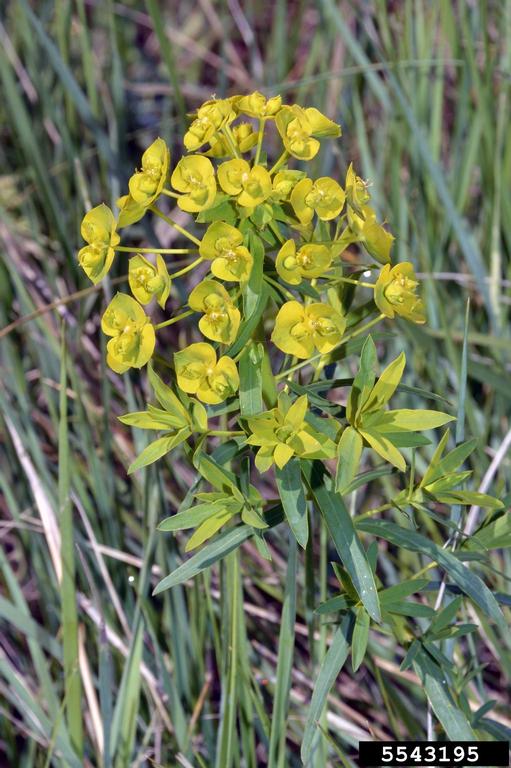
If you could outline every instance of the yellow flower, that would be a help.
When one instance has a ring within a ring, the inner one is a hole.
[[[256,91],[247,96],[238,97],[235,103],[236,108],[238,112],[254,118],[265,119],[274,118],[281,108],[282,104],[282,100],[280,96],[271,97],[267,99],[264,95]]]
[[[191,124],[184,136],[183,143],[188,151],[195,151],[211,140],[220,129],[234,120],[236,115],[233,109],[233,99],[212,99],[203,103],[197,112],[196,118]]]
[[[209,339],[227,344],[231,344],[235,339],[239,328],[241,316],[239,311],[233,304],[229,295],[224,287],[219,283],[213,280],[204,280],[194,288],[189,297],[189,305],[192,310],[204,313],[199,322],[199,330]]]
[[[268,198],[272,191],[272,183],[270,175],[266,169],[261,166],[250,167],[249,163],[242,159],[234,159],[222,163],[218,169],[218,179],[223,191],[230,195],[237,197],[238,204],[244,207],[253,207],[258,205]]]
[[[170,161],[170,154],[165,142],[162,138],[157,138],[143,154],[141,162],[141,170],[133,174],[129,181],[129,193],[134,202],[146,207],[150,206],[159,196],[168,177]]]
[[[361,215],[359,215],[350,208],[348,208],[348,220],[350,229],[355,236],[358,242],[362,242],[369,254],[382,264],[384,264],[390,261],[390,252],[394,239],[393,235],[386,231],[383,226],[376,221],[376,215],[374,210],[370,206],[366,205],[361,208]]]
[[[180,159],[171,177],[171,184],[177,191],[183,193],[178,200],[178,205],[182,210],[193,213],[201,211],[211,206],[216,196],[216,184],[213,165],[208,158],[198,155],[192,155]]]
[[[145,205],[138,203],[128,194],[117,199],[117,205],[120,210],[118,221],[118,228],[123,228],[139,221],[144,215],[147,209]]]
[[[249,279],[253,264],[253,260],[251,254],[243,244],[243,235],[238,229],[221,221],[217,221],[210,225],[203,237],[199,250],[200,255],[205,259],[212,260],[211,270],[214,276],[222,280],[242,282]]]
[[[245,153],[254,147],[258,139],[258,133],[254,129],[252,125],[248,123],[241,123],[232,128],[232,135],[235,145],[240,153]],[[210,140],[210,148],[204,155],[217,158],[224,157],[231,155],[232,151],[228,142],[224,135],[218,135]]]
[[[101,204],[92,209],[84,216],[81,226],[81,235],[88,245],[79,250],[78,257],[80,265],[93,283],[98,283],[108,272],[114,259],[115,249],[121,239],[116,231],[116,223],[114,215],[108,206]]]
[[[337,137],[341,135],[340,126],[330,120],[315,108],[304,109],[296,105],[283,107],[276,116],[276,125],[286,150],[294,157],[304,160],[310,160],[317,154],[320,144],[317,139],[327,137]]]
[[[418,282],[415,277],[413,265],[408,262],[403,262],[391,268],[388,263],[383,267],[376,281],[374,294],[375,302],[380,311],[388,317],[393,318],[396,314],[419,324],[425,322],[425,308],[421,299],[416,293]]]
[[[140,304],[133,298],[125,294],[117,293],[114,297],[105,311],[101,323],[102,330],[108,336],[112,337],[107,345],[107,364],[118,373],[123,373],[131,367],[140,368],[146,364],[152,356],[155,345],[155,330]]]
[[[286,241],[279,251],[276,261],[276,269],[281,278],[289,284],[298,285],[302,282],[302,278],[310,279],[319,277],[327,270],[331,263],[332,257],[330,249],[324,245],[313,243],[304,244],[297,252],[295,241],[291,239]]]
[[[271,197],[277,201],[285,201],[289,200],[291,193],[298,182],[306,176],[304,171],[293,170],[285,169],[287,170],[279,171],[273,178],[273,189]]]
[[[370,199],[370,195],[367,189],[367,183],[353,171],[353,166],[351,162],[347,170],[345,186],[346,196],[348,205],[357,213],[361,215],[364,207]]]
[[[260,472],[265,472],[275,463],[281,470],[293,456],[308,458],[323,458],[335,455],[335,445],[332,440],[319,433],[305,421],[308,405],[307,395],[300,396],[292,405],[289,398],[282,392],[278,399],[277,407],[247,420],[248,427],[251,433],[246,442],[251,445],[260,446],[255,459],[255,464]]]
[[[321,303],[313,303],[305,306],[296,301],[289,301],[282,306],[277,315],[273,332],[271,338],[272,342],[283,352],[304,359],[311,357],[316,349],[323,354],[330,352],[341,340],[346,326],[345,318],[329,305]]]
[[[337,182],[329,177],[322,177],[313,182],[310,178],[305,178],[298,182],[292,191],[290,200],[296,214],[301,223],[305,225],[310,224],[315,212],[321,220],[328,221],[338,216],[344,206],[345,196],[344,191]]]
[[[130,288],[135,298],[142,304],[146,304],[150,302],[154,296],[162,309],[164,307],[169,295],[171,286],[171,282],[165,262],[161,255],[157,253],[156,260],[156,266],[141,254],[137,254],[129,260],[129,282]]]
[[[192,344],[180,351],[174,354],[174,361],[178,386],[187,393],[196,395],[200,401],[210,404],[218,404],[235,394],[239,387],[239,378],[236,366],[233,360],[226,356],[222,357],[217,361],[216,352],[210,344],[201,342]]]

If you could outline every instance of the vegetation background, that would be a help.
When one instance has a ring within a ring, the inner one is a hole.
[[[396,236],[395,258],[412,261],[422,277],[429,324],[420,327],[402,322],[378,335],[381,362],[407,351],[406,383],[438,393],[466,415],[459,432],[480,440],[468,467],[474,470],[473,484],[503,498],[509,490],[510,455],[511,155],[510,135],[511,7],[510,0],[400,0],[390,1],[130,0],[4,0],[0,9],[0,327],[0,559],[0,764],[7,766],[82,765],[74,748],[83,741],[88,766],[215,766],[215,743],[226,710],[220,706],[219,674],[230,646],[222,632],[219,570],[151,599],[151,585],[182,561],[181,541],[154,530],[158,520],[172,513],[195,479],[181,455],[128,479],[125,469],[146,439],[116,421],[143,400],[143,375],[118,376],[106,370],[99,318],[118,275],[94,289],[76,265],[80,222],[85,210],[103,200],[113,206],[149,141],[161,134],[178,156],[187,113],[209,97],[259,90],[318,108],[343,125],[343,139],[324,146],[312,170],[342,179],[349,160],[370,183],[374,202]],[[354,765],[358,739],[424,738],[435,733],[423,692],[413,672],[399,670],[403,654],[393,638],[373,632],[367,662],[355,675],[347,664],[332,691],[314,766]],[[239,629],[245,662],[236,692],[239,715],[234,765],[266,766],[264,737],[272,711],[286,563],[286,539],[278,527],[269,537],[273,562],[263,561],[251,543],[243,546],[242,573],[245,626]],[[489,718],[496,737],[510,738],[511,634],[503,635],[473,613],[480,630],[455,656],[460,685],[474,710],[494,701]],[[334,573],[323,568],[310,598],[304,594],[302,563],[287,739],[278,766],[296,766],[311,690],[330,630],[310,614],[310,605],[336,592]],[[398,583],[429,563],[423,556],[380,544],[382,571],[387,585]],[[476,567],[496,593],[508,593],[511,562],[504,548]],[[65,717],[64,668],[82,680],[81,708]],[[379,480],[350,496],[353,513],[381,504]],[[79,654],[63,658],[63,636],[77,628]],[[461,367],[466,299],[470,299],[466,372]],[[319,634],[316,658],[310,654],[307,633],[312,620]],[[447,530],[432,518],[428,534],[443,545]],[[463,510],[462,526],[480,520],[478,510]],[[139,232],[150,244],[162,237],[158,227]],[[409,405],[424,403],[418,394],[406,396]],[[169,352],[181,342],[169,332]]]

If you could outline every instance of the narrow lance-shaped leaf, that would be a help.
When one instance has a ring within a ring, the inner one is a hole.
[[[351,579],[360,599],[373,619],[378,622],[381,620],[379,602],[373,573],[369,564],[366,553],[357,535],[350,515],[340,494],[336,494],[328,489],[324,483],[329,482],[326,471],[320,462],[304,462],[302,464],[302,470],[307,484],[311,491],[315,503],[324,518],[340,558]]]
[[[297,541],[304,549],[308,539],[308,527],[307,506],[301,478],[300,461],[296,458],[291,458],[282,469],[276,468],[275,473],[278,489],[286,517]]]
[[[313,749],[315,735],[319,732],[317,727],[327,699],[328,694],[343,666],[349,653],[351,632],[353,621],[352,613],[347,613],[334,635],[330,647],[325,657],[315,683],[305,727],[301,750],[302,761],[305,765],[309,762]]]

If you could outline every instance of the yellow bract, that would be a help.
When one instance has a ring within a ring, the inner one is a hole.
[[[210,225],[205,234],[199,248],[199,253],[204,259],[212,260],[211,272],[220,279],[228,281],[245,281],[249,279],[253,264],[253,260],[251,254],[243,244],[243,235],[238,229],[224,222],[218,221]]]
[[[206,102],[198,109],[196,119],[193,121],[185,135],[183,141],[185,146],[188,151],[195,151],[211,140],[220,129],[234,120],[236,115],[233,109],[233,99],[213,99]]]
[[[132,175],[129,181],[129,190],[130,196],[134,202],[146,208],[154,202],[159,196],[168,177],[170,162],[170,153],[163,139],[157,138],[143,154],[141,162],[141,170]]]
[[[165,262],[161,255],[157,253],[156,260],[156,266],[140,253],[129,260],[129,282],[130,288],[135,298],[142,304],[146,304],[150,302],[154,296],[162,309],[164,307],[169,295],[171,286],[171,282]]]
[[[346,176],[345,189],[348,206],[361,216],[364,207],[370,199],[370,195],[367,189],[367,183],[360,177],[356,174],[351,163],[349,164]]]
[[[209,159],[200,155],[192,155],[183,158],[179,161],[171,176],[171,185],[179,192],[183,193],[178,200],[178,206],[183,210],[189,212],[199,212],[211,206],[215,198],[217,189],[216,185],[214,167]]]
[[[291,170],[288,169],[277,172],[273,178],[273,189],[271,197],[276,201],[285,201],[289,200],[292,191],[298,182],[306,176],[305,171]]]
[[[128,194],[117,199],[117,205],[120,210],[118,220],[118,228],[123,228],[139,221],[143,217],[147,210],[145,205],[138,203]]]
[[[236,366],[233,360],[227,356],[221,357],[218,361],[214,348],[209,344],[201,342],[192,344],[184,349],[174,354],[174,361],[178,386],[185,392],[197,395],[198,399],[209,404],[218,404],[235,394],[239,387],[239,378]]]
[[[303,179],[297,183],[291,194],[291,203],[298,218],[302,224],[309,224],[316,212],[320,220],[327,221],[338,216],[344,206],[345,192],[336,181],[328,177],[322,177],[313,182],[310,178]]]
[[[280,96],[271,97],[267,99],[262,93],[256,91],[247,96],[238,97],[234,103],[238,112],[254,118],[265,119],[274,118],[281,108],[282,104],[282,100]]]
[[[386,231],[382,225],[377,222],[375,212],[370,206],[366,205],[361,208],[361,215],[356,214],[352,209],[348,208],[348,220],[350,229],[358,242],[362,242],[369,253],[372,256],[379,262],[384,264],[390,261],[390,252],[394,239],[393,235]]]
[[[218,181],[224,192],[237,198],[238,204],[245,207],[253,207],[260,204],[269,197],[272,191],[272,183],[270,175],[266,169],[261,166],[250,167],[249,163],[242,159],[235,159],[222,163],[218,169]]]
[[[279,251],[276,261],[276,269],[281,278],[290,284],[295,285],[301,284],[302,278],[312,279],[320,277],[327,270],[331,263],[332,257],[330,249],[323,245],[314,243],[304,244],[297,252],[295,240],[287,240]]]
[[[191,309],[204,313],[199,322],[199,330],[209,339],[227,344],[231,344],[235,340],[239,327],[241,318],[239,310],[233,304],[228,293],[221,284],[213,280],[204,280],[191,291],[188,302]]]
[[[276,125],[286,150],[294,157],[304,160],[310,160],[317,154],[320,145],[318,138],[337,137],[341,135],[340,126],[330,120],[315,108],[302,108],[297,105],[283,107],[276,116]]]
[[[108,206],[101,204],[92,209],[84,216],[81,226],[81,236],[89,244],[78,251],[78,261],[86,274],[94,284],[100,281],[108,272],[112,264],[115,253],[115,246],[119,244],[120,238],[116,231],[116,223],[114,215]]]
[[[277,315],[271,339],[276,346],[282,351],[302,359],[306,359],[312,355],[316,349],[321,353],[328,353],[341,341],[346,325],[345,318],[329,305],[318,302],[305,306],[296,301],[289,301],[282,306]]]
[[[251,433],[246,442],[251,445],[260,446],[255,459],[255,464],[260,472],[266,472],[274,463],[281,470],[293,456],[313,458],[327,454],[335,455],[335,444],[325,436],[318,434],[305,420],[308,407],[307,395],[301,396],[292,404],[282,392],[278,399],[277,407],[271,410],[247,420],[248,426]]]
[[[398,315],[419,324],[425,322],[425,308],[421,298],[416,293],[418,282],[415,277],[413,265],[408,262],[403,262],[391,268],[388,264],[383,267],[376,282],[374,296],[376,305],[382,313],[391,318]]]
[[[241,123],[232,128],[232,138],[235,146],[240,153],[247,152],[257,144],[258,135],[251,124],[247,123]],[[210,140],[210,148],[205,154],[208,156],[218,158],[227,156],[232,154],[232,149],[225,136],[218,135]]]
[[[101,327],[105,335],[112,337],[107,345],[107,363],[115,372],[122,373],[131,367],[140,368],[146,364],[152,356],[155,345],[155,330],[140,304],[133,298],[125,294],[117,293],[108,306],[102,318]]]

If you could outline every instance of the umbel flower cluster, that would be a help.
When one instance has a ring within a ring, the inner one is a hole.
[[[194,465],[202,473],[210,437],[225,437],[237,446],[237,456],[255,454],[255,465],[261,473],[276,465],[277,481],[306,460],[337,458],[336,490],[342,492],[355,477],[363,448],[368,448],[402,471],[406,465],[401,449],[422,444],[416,432],[442,425],[452,417],[435,411],[388,410],[387,403],[399,384],[405,361],[402,354],[376,379],[376,353],[369,335],[361,352],[360,369],[347,394],[347,405],[336,407],[320,394],[330,387],[322,379],[333,364],[351,354],[348,342],[364,335],[382,319],[400,317],[419,324],[426,320],[412,263],[391,264],[393,236],[378,219],[367,184],[350,164],[343,178],[309,177],[306,164],[318,154],[322,141],[340,138],[342,128],[315,108],[282,104],[281,97],[268,98],[257,92],[251,95],[209,100],[199,107],[183,139],[186,154],[174,162],[164,140],[158,137],[142,155],[140,166],[130,178],[128,193],[117,201],[117,214],[102,203],[84,216],[81,231],[86,244],[78,253],[79,264],[94,284],[105,277],[116,259],[128,258],[129,293],[117,293],[104,312],[101,329],[108,336],[107,363],[118,374],[150,364],[147,372],[159,405],[121,418],[126,423],[161,433],[131,465],[130,471],[149,464],[186,441],[193,449]],[[197,546],[237,513],[256,527],[265,528],[263,500],[253,485],[237,499],[219,483],[214,492],[201,494],[189,527],[197,527],[190,546]],[[189,247],[172,249],[140,248],[121,242],[121,233],[148,214],[159,217],[182,236]],[[170,351],[161,330],[180,321],[191,327],[192,344]],[[193,231],[184,228],[166,213],[169,201],[194,219]],[[283,145],[273,164],[268,158],[264,140],[270,134]],[[155,303],[170,316],[155,324]],[[165,383],[149,361],[156,356]],[[184,287],[194,285],[183,306]],[[189,282],[192,270],[200,277]]]

